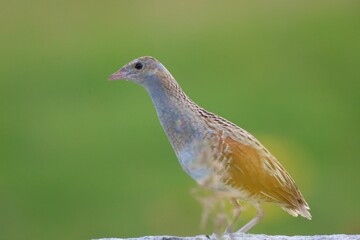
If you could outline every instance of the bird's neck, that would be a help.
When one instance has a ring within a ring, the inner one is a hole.
[[[162,84],[155,84],[151,86],[147,86],[146,88],[150,95],[156,109],[158,117],[165,132],[173,148],[177,154],[194,141],[201,137],[200,135],[202,126],[201,122],[197,121],[196,104],[190,100],[182,90],[174,79],[170,84],[166,85]]]

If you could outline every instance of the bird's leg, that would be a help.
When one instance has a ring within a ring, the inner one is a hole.
[[[256,205],[254,204],[255,207],[257,212],[256,211],[256,216],[241,228],[236,232],[239,233],[244,233],[248,231],[258,223],[262,219],[265,214],[264,210],[262,209],[260,205],[256,204]]]
[[[233,218],[231,222],[227,227],[225,231],[225,233],[230,234],[233,232],[233,228],[237,221],[242,211],[242,207],[241,206],[237,200],[233,198],[232,200],[231,198],[231,203],[232,203],[234,207],[233,212]]]

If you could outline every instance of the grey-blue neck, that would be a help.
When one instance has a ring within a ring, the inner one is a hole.
[[[150,95],[156,109],[158,117],[165,132],[173,148],[177,155],[185,148],[194,141],[201,138],[202,129],[202,123],[197,120],[196,113],[194,109],[195,104],[187,97],[176,82],[175,80],[171,80],[171,86],[173,87],[166,86],[158,79],[154,79],[151,83],[144,86]]]
[[[165,79],[172,82],[163,82],[159,79],[151,79],[154,81],[147,81],[147,83],[142,84],[147,90],[151,97],[156,109],[158,117],[165,132],[176,154],[179,161],[185,172],[198,181],[201,182],[207,174],[209,170],[207,168],[196,163],[197,160],[202,158],[204,151],[204,142],[206,138],[207,131],[205,125],[197,111],[199,107],[187,97],[175,80],[171,79]]]

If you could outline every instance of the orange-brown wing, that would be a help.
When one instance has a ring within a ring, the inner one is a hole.
[[[243,190],[247,192],[256,199],[260,198],[263,201],[279,203],[286,208],[293,209],[299,209],[299,207],[306,203],[297,187],[292,179],[286,171],[274,157],[270,155],[268,156],[262,151],[255,148],[250,145],[244,144],[229,137],[223,139],[225,145],[229,146],[228,151],[222,153],[228,161],[228,178],[226,182],[236,189]]]

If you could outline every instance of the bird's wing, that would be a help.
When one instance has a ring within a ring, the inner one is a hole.
[[[293,215],[302,214],[299,211],[300,208],[308,208],[304,199],[292,178],[275,158],[269,152],[267,155],[263,148],[258,148],[255,143],[254,146],[237,141],[230,137],[223,138],[223,143],[228,146],[228,150],[223,152],[224,156],[227,161],[228,176],[227,177],[226,182],[235,188],[246,192],[251,196],[262,199],[263,201],[279,203],[283,208]],[[257,146],[261,146],[258,142]],[[293,213],[288,211],[296,211]]]

